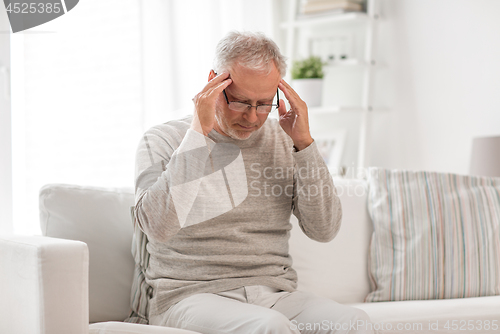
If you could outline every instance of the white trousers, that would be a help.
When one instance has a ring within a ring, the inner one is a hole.
[[[297,291],[291,292],[280,291],[264,286],[248,286],[237,289],[215,294],[203,293],[190,296],[169,308],[165,313],[150,317],[149,321],[151,325],[165,326],[190,330],[205,334],[218,334],[223,333],[240,334],[304,334],[349,333],[370,334],[374,333],[368,315],[363,311],[359,309],[340,304],[332,300],[309,293]]]

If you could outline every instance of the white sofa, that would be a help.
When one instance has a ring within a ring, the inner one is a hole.
[[[46,186],[40,191],[40,211],[43,236],[0,236],[0,333],[11,334],[112,334],[151,333],[161,334],[194,333],[183,330],[121,322],[128,316],[134,261],[131,254],[132,228],[130,209],[134,202],[132,189],[107,189],[54,184]],[[366,182],[337,180],[336,184],[343,204],[343,219],[341,231],[332,242],[324,244],[311,241],[300,231],[294,219],[290,242],[290,250],[299,279],[299,289],[313,292],[365,310],[371,317],[374,329],[379,333],[498,333],[500,324],[500,296],[443,300],[364,303],[364,299],[370,290],[368,271],[368,255],[372,225],[367,209]]]

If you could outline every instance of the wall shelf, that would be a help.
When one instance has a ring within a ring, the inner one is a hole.
[[[370,66],[380,68],[387,66],[385,63],[383,64],[376,62],[374,61],[376,60],[371,60],[370,62],[353,58],[352,59],[335,61],[331,62],[327,62],[326,67],[333,67],[331,68],[340,67],[365,67]]]
[[[384,107],[377,107],[373,108],[371,107],[365,108],[361,106],[323,106],[321,107],[313,107],[308,109],[310,114],[324,114],[341,113],[345,112],[346,113],[352,113],[359,112],[357,113],[366,112],[387,112],[391,109]]]
[[[366,13],[360,12],[349,12],[347,13],[324,14],[314,15],[302,15],[298,16],[293,20],[285,22],[280,25],[281,28],[297,28],[309,26],[320,25],[334,23],[343,23],[353,21],[367,21],[371,19]]]
[[[324,115],[342,113],[360,113],[358,146],[357,151],[357,168],[365,167],[366,150],[369,122],[369,114],[374,111],[388,111],[388,108],[373,108],[373,85],[374,69],[380,67],[374,57],[374,45],[376,41],[375,26],[379,18],[377,8],[378,4],[377,0],[366,0],[366,12],[326,13],[311,15],[300,14],[299,7],[301,3],[297,0],[291,0],[287,21],[278,26],[286,32],[286,55],[292,62],[300,56],[298,51],[304,51],[304,41],[306,41],[302,35],[305,30],[310,33],[316,29],[322,29],[316,33],[319,38],[324,38],[328,31],[342,29],[347,34],[354,34],[354,31],[364,31],[362,45],[363,54],[359,54],[354,56],[350,54],[350,59],[344,60],[336,60],[326,65],[328,69],[342,68],[351,69],[356,69],[352,74],[359,76],[361,71],[361,84],[358,89],[361,100],[359,106],[344,106],[338,105],[309,108],[310,114],[320,117]],[[352,75],[346,72],[341,75]],[[300,50],[298,44],[302,46]]]

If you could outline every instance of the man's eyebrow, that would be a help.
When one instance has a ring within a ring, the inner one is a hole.
[[[229,92],[231,96],[232,97],[239,100],[240,101],[249,101],[249,99],[243,96],[236,93],[230,92]]]

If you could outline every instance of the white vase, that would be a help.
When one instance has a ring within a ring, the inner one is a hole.
[[[296,79],[292,81],[292,87],[304,102],[305,101],[308,107],[317,107],[322,105],[322,97],[323,83],[323,79],[319,78],[313,79]]]

